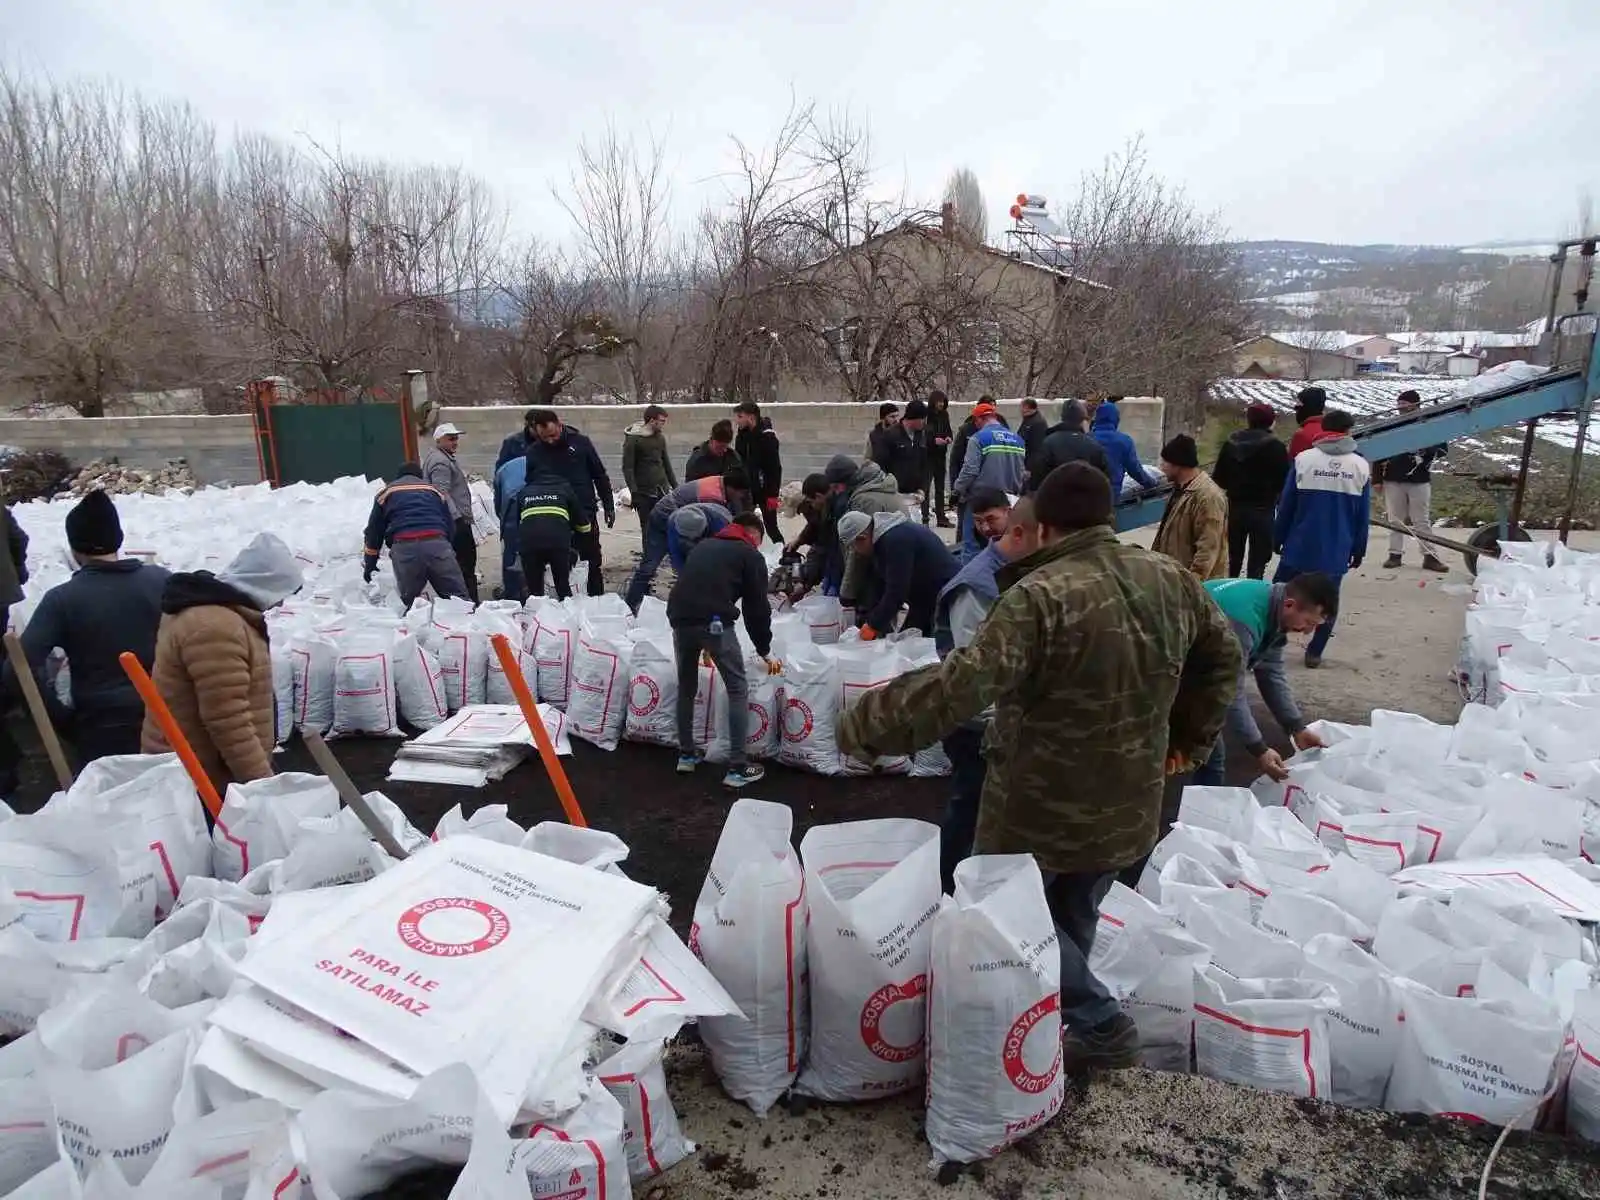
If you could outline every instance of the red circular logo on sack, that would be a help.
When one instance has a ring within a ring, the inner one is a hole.
[[[509,935],[510,921],[500,909],[476,899],[459,897],[429,899],[402,912],[397,925],[398,936],[409,949],[432,956],[456,958],[483,952],[500,944]],[[425,920],[428,926],[427,933],[423,928]]]
[[[747,743],[757,743],[764,740],[770,727],[771,720],[766,707],[752,700],[748,705],[752,720],[750,724],[750,731],[747,737]]]
[[[888,1042],[881,1031],[881,1024],[885,1013],[897,1003],[919,999],[927,993],[927,974],[921,974],[904,984],[889,984],[879,989],[870,996],[863,1008],[860,1019],[860,1034],[865,1045],[874,1056],[892,1063],[904,1063],[916,1058],[922,1053],[924,1041],[920,1022],[918,1036],[914,1042],[906,1045],[896,1045]]]
[[[642,675],[633,678],[630,684],[629,699],[629,710],[634,716],[643,717],[653,712],[659,705],[661,698],[661,690],[659,685],[653,678]],[[634,699],[640,684],[649,692],[648,702],[641,704]]]
[[[1060,1039],[1055,1038],[1056,1052],[1048,1068],[1042,1074],[1029,1071],[1024,1061],[1023,1052],[1029,1033],[1049,1015],[1059,1010],[1059,993],[1051,993],[1020,1015],[1009,1030],[1002,1051],[1002,1065],[1006,1075],[1014,1087],[1027,1094],[1037,1094],[1043,1092],[1053,1084],[1061,1066]]]
[[[813,715],[811,709],[803,701],[791,698],[786,701],[784,710],[783,729],[783,736],[786,741],[796,743],[803,741],[811,735],[813,728]],[[801,714],[801,723],[798,729],[793,728],[793,723],[790,718],[791,713],[796,711]]]

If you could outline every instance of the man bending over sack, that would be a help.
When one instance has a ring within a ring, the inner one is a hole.
[[[871,561],[874,603],[865,613],[860,628],[861,638],[868,641],[893,631],[903,605],[908,607],[903,627],[932,635],[935,603],[942,589],[956,574],[960,566],[942,539],[927,526],[912,522],[902,513],[881,513],[870,516],[857,512],[848,512],[838,519],[838,532],[842,545]]]
[[[516,500],[518,520],[517,538],[524,576],[533,596],[543,597],[545,593],[544,577],[548,567],[558,600],[568,600],[572,593],[570,584],[574,539],[587,537],[592,529],[591,517],[581,508],[575,491],[565,478],[547,469],[541,469],[540,473],[522,488]]]
[[[364,580],[369,583],[376,571],[381,546],[389,545],[391,565],[402,604],[407,609],[430,583],[440,598],[469,596],[461,566],[452,545],[455,523],[445,495],[422,479],[419,465],[407,462],[398,468],[393,481],[376,495],[364,535]]]
[[[735,630],[741,603],[749,639],[770,673],[777,673],[782,665],[770,656],[772,636],[767,567],[759,549],[764,531],[762,518],[751,511],[735,516],[729,526],[695,546],[671,589],[666,610],[672,630],[677,672],[676,718],[679,749],[678,773],[693,773],[701,760],[694,741],[694,711],[700,663],[704,655],[722,676],[728,697],[729,765],[722,784],[729,789],[743,788],[764,778],[764,766],[747,761],[747,740],[749,710],[743,653]]]
[[[658,499],[652,508],[640,559],[625,589],[624,598],[630,610],[636,615],[661,563],[670,554],[669,527],[673,514],[689,504],[716,504],[730,512],[739,512],[748,509],[751,503],[751,489],[748,475],[741,466],[731,466],[725,474],[710,476],[685,483]]]
[[[1278,782],[1289,777],[1280,754],[1266,744],[1252,712],[1247,689],[1248,676],[1253,675],[1264,703],[1299,751],[1324,745],[1319,736],[1307,729],[1285,675],[1283,657],[1288,634],[1307,634],[1337,614],[1338,587],[1328,575],[1312,572],[1280,584],[1251,579],[1210,580],[1203,585],[1226,616],[1243,653],[1236,689],[1226,717],[1226,738],[1219,737],[1206,760],[1194,774],[1193,784],[1219,786],[1225,783],[1226,739],[1245,747],[1262,772]]]
[[[1064,1067],[1070,1070],[1132,1066],[1138,1060],[1138,1029],[1088,967],[1101,901],[1120,871],[1146,855],[1157,841],[1165,777],[1174,761],[1206,753],[1220,731],[1238,671],[1240,652],[1223,615],[1190,573],[1167,557],[1117,542],[1109,479],[1084,462],[1055,467],[1034,496],[1040,549],[998,571],[999,598],[969,645],[952,651],[941,664],[912,672],[864,694],[837,722],[839,749],[867,762],[882,754],[912,753],[995,705],[975,849],[982,854],[1032,853],[1045,875],[1047,901],[1059,936]]]

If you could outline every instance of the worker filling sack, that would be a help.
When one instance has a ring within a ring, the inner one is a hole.
[[[651,632],[635,638],[629,665],[629,689],[625,733],[627,740],[676,748],[678,743],[675,711],[677,688],[675,657],[670,633]]]
[[[836,739],[836,725],[839,699],[838,672],[834,657],[826,651],[797,646],[785,660],[782,741],[777,754],[778,761],[788,766],[824,775],[834,775],[840,772],[840,756]]]
[[[965,1163],[989,1157],[1048,1122],[1061,1107],[1064,1091],[1061,1067],[1060,954],[1040,872],[1031,855],[973,856],[956,866],[954,897],[945,900],[933,924],[928,1012],[926,1136],[938,1157]]]
[[[914,1088],[924,1074],[925,1004],[932,924],[941,900],[938,827],[917,820],[870,820],[811,828],[800,844],[811,915],[806,938],[811,992],[811,1049],[796,1088],[803,1093],[824,1100],[849,1101],[877,1098]]]
[[[741,1010],[743,1017],[703,1018],[698,1026],[724,1090],[762,1116],[793,1083],[806,1050],[808,912],[803,872],[791,842],[793,818],[788,806],[742,797],[731,806],[696,905],[690,945]]]
[[[625,620],[604,617],[591,620],[586,617],[580,622],[573,652],[571,686],[567,712],[573,734],[605,750],[614,750],[620,741],[626,721],[629,691],[629,667],[633,647]]]

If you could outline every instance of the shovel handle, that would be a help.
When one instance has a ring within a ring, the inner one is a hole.
[[[347,807],[356,812],[369,833],[384,851],[397,860],[405,860],[409,855],[392,833],[375,814],[322,737],[313,730],[301,730],[302,738],[314,759],[340,795]]]
[[[56,775],[61,789],[66,790],[72,786],[74,775],[49,716],[31,668],[17,634],[13,631],[7,631],[4,636],[5,651],[15,673],[26,703]]]
[[[162,733],[168,745],[176,752],[213,819],[219,817],[222,803],[213,783],[200,763],[192,747],[154,683],[133,652],[124,651],[119,657],[119,662]]]
[[[503,672],[535,741],[541,760],[561,802],[567,821],[577,827],[587,828],[588,824],[580,808],[574,792],[513,652],[508,639],[504,634],[492,634],[490,640]]]

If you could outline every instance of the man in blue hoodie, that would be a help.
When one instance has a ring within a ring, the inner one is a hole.
[[[1282,584],[1306,572],[1322,572],[1332,580],[1336,591],[1345,573],[1360,566],[1367,548],[1371,511],[1371,466],[1358,453],[1352,436],[1353,419],[1348,412],[1329,410],[1322,418],[1320,439],[1295,458],[1276,511],[1274,538],[1281,559],[1273,581]],[[1332,614],[1316,629],[1305,654],[1307,668],[1320,668],[1324,651],[1332,633],[1335,618]]]
[[[1121,396],[1109,397],[1095,409],[1092,420],[1091,435],[1104,451],[1109,465],[1109,476],[1114,498],[1121,495],[1125,476],[1132,476],[1141,487],[1147,489],[1156,487],[1161,481],[1147,472],[1139,458],[1133,439],[1119,430],[1120,412],[1117,403]]]

